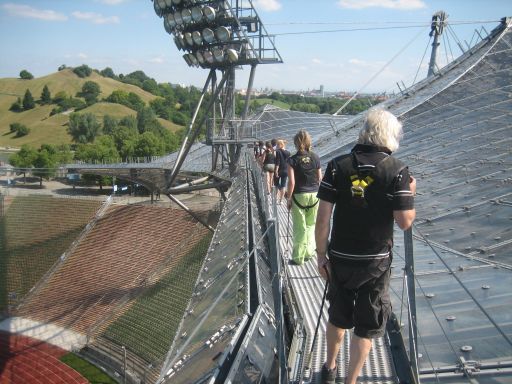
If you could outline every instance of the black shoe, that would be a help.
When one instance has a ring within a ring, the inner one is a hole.
[[[336,367],[330,370],[326,368],[325,363],[322,367],[321,374],[321,384],[335,384],[336,375],[337,369]]]

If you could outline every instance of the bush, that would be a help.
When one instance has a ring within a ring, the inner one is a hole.
[[[75,74],[81,78],[84,78],[90,76],[92,72],[92,69],[88,66],[84,64],[84,65],[74,68],[73,71]]]
[[[187,118],[183,113],[179,112],[174,112],[171,117],[171,121],[176,124],[184,126],[188,125],[187,124],[188,119]]]

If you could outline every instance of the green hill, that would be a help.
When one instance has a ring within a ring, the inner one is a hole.
[[[83,84],[87,81],[94,81],[100,86],[101,92],[98,98],[100,100],[110,95],[113,91],[118,90],[135,93],[146,103],[158,97],[135,86],[104,77],[95,72],[85,78],[79,78],[70,68],[45,76],[28,80],[24,80],[17,78],[6,78],[0,79],[0,147],[19,147],[24,144],[28,144],[34,147],[39,147],[41,143],[57,144],[70,143],[71,139],[66,130],[69,119],[69,111],[51,116],[50,112],[57,105],[42,105],[36,104],[35,108],[27,111],[19,112],[13,112],[9,111],[10,106],[19,98],[23,99],[26,90],[29,89],[35,100],[39,100],[44,86],[47,85],[53,98],[58,92],[64,91],[69,95],[75,97],[82,89]],[[97,103],[79,112],[92,112],[101,121],[105,114],[118,118],[128,115],[136,115],[135,111],[122,105],[110,103]],[[11,133],[9,125],[13,123],[25,124],[31,130],[28,135],[17,138]],[[181,126],[165,120],[159,119],[163,126],[172,131],[178,130]]]

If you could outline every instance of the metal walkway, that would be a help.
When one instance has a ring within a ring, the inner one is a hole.
[[[300,317],[303,323],[303,332],[306,339],[304,345],[303,352],[299,358],[298,368],[290,370],[290,382],[296,383],[301,382],[319,383],[321,367],[326,358],[326,339],[325,334],[326,328],[328,301],[324,306],[316,343],[311,362],[311,371],[306,369],[321,304],[324,288],[324,281],[317,272],[317,265],[315,257],[301,266],[291,264],[291,250],[293,245],[292,232],[292,221],[284,202],[277,206],[279,225],[279,236],[280,250],[285,268],[285,279],[293,292]],[[367,360],[359,377],[359,383],[376,383],[389,384],[397,382],[396,376],[393,367],[389,345],[385,337],[375,340]],[[344,342],[337,360],[337,381],[344,380],[348,367],[349,348],[351,332],[346,332]]]

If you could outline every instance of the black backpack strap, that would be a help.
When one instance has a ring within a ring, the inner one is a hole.
[[[312,208],[316,206],[318,204],[319,200],[318,198],[315,203],[311,205],[307,206],[303,206],[296,200],[295,195],[292,194],[292,198],[294,202],[299,208],[304,210],[307,211]]]

